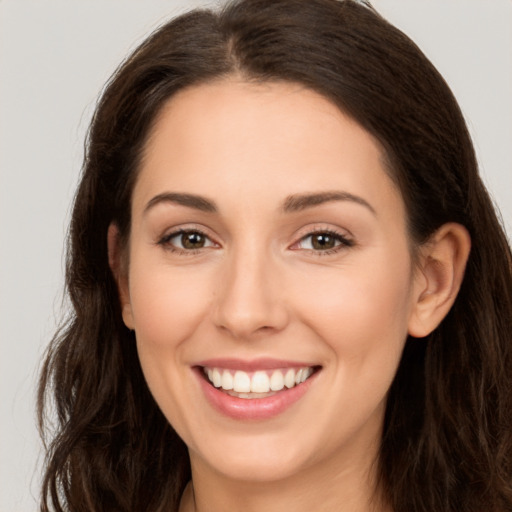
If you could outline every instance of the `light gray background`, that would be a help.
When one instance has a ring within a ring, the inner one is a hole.
[[[41,452],[34,420],[34,401],[36,376],[44,348],[52,334],[61,310],[63,274],[63,241],[69,216],[69,208],[81,163],[84,134],[98,93],[110,74],[125,55],[164,19],[204,2],[179,0],[0,0],[0,398],[0,512],[31,512],[36,510]],[[512,24],[512,0],[375,0],[374,5],[391,21],[413,38],[444,75],[459,100],[474,138],[484,178],[502,211],[508,233],[512,233]]]

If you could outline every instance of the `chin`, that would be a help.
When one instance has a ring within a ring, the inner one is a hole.
[[[226,478],[239,481],[269,483],[285,479],[304,470],[313,464],[320,454],[320,450],[314,448],[312,443],[302,439],[299,432],[286,429],[288,432],[247,432],[243,433],[239,431],[225,432],[221,435],[198,439],[198,443],[189,443],[189,451],[192,465],[203,466],[209,466],[211,470],[222,475]]]

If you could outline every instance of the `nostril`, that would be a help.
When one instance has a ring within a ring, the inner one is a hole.
[[[278,288],[276,280],[263,276],[260,259],[257,268],[250,262],[241,269],[231,269],[230,273],[223,282],[219,284],[212,310],[212,319],[217,328],[229,333],[234,339],[247,340],[255,335],[268,334],[282,330],[288,324],[288,314],[282,288]],[[249,257],[254,259],[254,254]]]

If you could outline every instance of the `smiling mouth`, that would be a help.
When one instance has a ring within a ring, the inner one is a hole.
[[[312,366],[296,368],[289,368],[266,370],[260,370],[253,372],[248,372],[240,370],[225,369],[206,366],[202,368],[204,376],[209,383],[220,391],[222,391],[231,396],[239,398],[248,399],[267,398],[285,390],[291,389],[303,383],[319,370],[320,366]]]

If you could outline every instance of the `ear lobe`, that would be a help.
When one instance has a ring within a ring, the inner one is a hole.
[[[109,265],[117,285],[123,320],[126,326],[133,331],[134,323],[130,299],[127,270],[125,260],[123,257],[119,230],[116,224],[112,223],[108,229],[107,235],[108,257]]]
[[[471,245],[469,233],[464,226],[456,223],[447,223],[437,230],[431,238],[420,250],[420,260],[414,285],[414,293],[415,301],[409,321],[408,332],[412,337],[424,337],[431,333],[441,322],[448,313],[452,306],[460,289]]]

